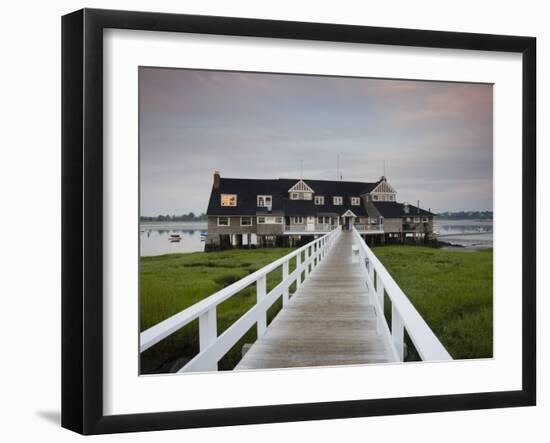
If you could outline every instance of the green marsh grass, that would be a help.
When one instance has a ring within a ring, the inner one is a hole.
[[[374,252],[384,265],[449,352],[454,359],[491,358],[493,353],[493,250],[446,250],[420,246],[392,245],[372,248]],[[407,360],[417,360],[418,356],[409,339],[408,343],[409,355]],[[385,310],[386,318],[391,319],[391,308],[386,297]]]
[[[265,248],[263,249],[242,249],[203,253],[175,254],[141,258],[140,287],[140,330],[143,331],[222,289],[292,251],[290,248]],[[197,319],[141,354],[141,374],[147,374],[173,372],[198,353],[198,321]],[[217,306],[217,317],[218,335],[224,331],[256,303],[256,285],[251,285]],[[256,341],[256,329],[254,326],[220,361],[219,368],[223,370],[232,369],[240,359],[243,345]],[[268,275],[267,282],[268,291],[282,280],[282,270],[280,266]],[[272,320],[282,306],[280,298],[268,311],[268,323]],[[295,258],[290,263],[290,273],[295,267]]]

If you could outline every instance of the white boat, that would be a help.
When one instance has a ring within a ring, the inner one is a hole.
[[[169,237],[169,241],[172,242],[177,242],[181,241],[181,235],[177,234],[171,234]]]

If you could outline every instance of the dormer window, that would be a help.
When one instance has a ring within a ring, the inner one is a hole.
[[[314,199],[314,204],[317,205],[324,205],[324,196],[315,196]]]
[[[359,206],[360,204],[360,198],[358,197],[351,197],[351,205],[354,206]]]
[[[372,198],[373,196],[373,201],[378,201],[378,195],[373,195]]]
[[[257,207],[272,207],[272,196],[270,195],[257,195]]]
[[[288,190],[290,200],[312,200],[314,191],[311,187],[306,184],[303,180],[300,180]]]
[[[229,206],[233,207],[237,206],[237,195],[235,194],[221,194],[221,206]]]
[[[334,196],[333,199],[333,205],[342,205],[343,203],[343,197],[341,196]]]

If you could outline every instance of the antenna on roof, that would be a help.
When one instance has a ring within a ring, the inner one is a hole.
[[[303,178],[303,160],[300,160],[300,180],[304,179]]]
[[[336,175],[336,179],[338,180],[340,176],[339,169],[339,154],[337,154],[337,160]]]
[[[383,160],[383,175],[385,178],[386,174],[386,162],[387,161]]]

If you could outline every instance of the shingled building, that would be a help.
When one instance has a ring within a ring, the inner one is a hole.
[[[385,176],[373,183],[300,179],[261,179],[223,178],[215,171],[207,213],[208,217],[208,249],[235,246],[283,246],[300,244],[340,226],[346,231],[354,226],[369,244],[389,242],[402,242],[408,239],[420,241],[428,239],[433,232],[433,214],[419,207],[404,203],[398,203],[395,189],[388,183]]]

